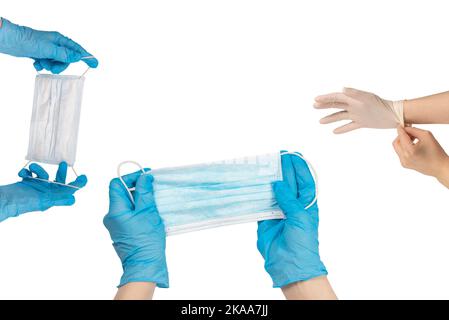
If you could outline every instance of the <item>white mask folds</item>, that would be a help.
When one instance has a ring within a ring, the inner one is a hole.
[[[64,160],[70,166],[74,165],[76,157],[79,124],[84,82],[85,78],[81,76],[40,74],[36,76],[35,85],[34,100],[30,130],[28,152],[26,158],[27,160],[50,164],[58,164]]]

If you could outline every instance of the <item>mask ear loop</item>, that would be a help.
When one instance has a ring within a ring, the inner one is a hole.
[[[139,168],[143,175],[149,173],[144,170],[144,169],[138,162],[129,160],[131,161],[125,161],[120,163],[117,168],[117,175],[119,179],[125,188],[131,201],[133,205],[135,205],[135,201],[133,196],[131,192],[134,191],[135,191],[135,187],[129,188],[128,187],[123,178],[121,172],[121,167],[125,164],[133,164]]]
[[[316,171],[310,162],[303,156],[297,153],[293,152],[282,152],[281,155],[293,155],[298,157],[305,161],[308,167],[312,174],[315,184],[315,196],[311,203],[306,206],[305,208],[306,210],[313,206],[317,201],[318,197],[318,177]]]
[[[29,179],[36,180],[49,183],[67,187],[72,188],[78,190],[81,188],[79,187],[68,184],[48,180],[36,177],[30,176],[31,177],[27,177],[24,179]],[[22,169],[26,169],[28,166],[32,161],[28,161],[22,168]],[[69,167],[71,168],[77,178],[79,177],[73,166]]]

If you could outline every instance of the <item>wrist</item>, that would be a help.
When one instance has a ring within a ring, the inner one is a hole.
[[[132,260],[128,260],[123,266],[123,274],[120,281],[119,288],[129,283],[136,282],[151,282],[156,283],[158,287],[163,288],[169,288],[169,280],[167,267],[165,257],[156,260],[150,259]]]
[[[328,274],[327,270],[323,263],[320,260],[312,264],[305,265],[303,260],[302,263],[295,262],[291,263],[291,267],[288,267],[286,263],[283,263],[278,265],[274,265],[270,268],[267,268],[267,271],[270,275],[273,281],[273,288],[282,288],[296,282],[307,281],[317,277],[324,276]],[[300,268],[297,266],[301,266]]]
[[[155,287],[155,283],[149,282],[132,282],[134,283],[129,283],[121,287],[118,291],[115,297],[115,300],[147,300],[152,299],[154,293]]]
[[[282,288],[283,293],[288,300],[333,300],[337,299],[337,298],[326,276],[320,276],[309,280],[296,282]]]
[[[439,169],[440,169],[436,175],[435,176],[439,182],[446,186],[448,189],[449,187],[449,156],[446,156],[442,162]]]

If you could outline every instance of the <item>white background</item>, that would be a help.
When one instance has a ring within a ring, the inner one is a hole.
[[[24,1],[2,0],[0,14],[14,22],[39,29],[60,31],[78,41],[100,59],[100,68],[87,74],[76,168],[89,176],[89,185],[77,194],[77,204],[69,208],[55,208],[44,213],[32,213],[0,223],[0,298],[111,299],[121,274],[121,266],[101,221],[108,208],[108,181],[116,175],[116,166],[121,161],[131,159],[153,168],[196,163],[288,149],[300,151],[313,162],[320,176],[320,229],[321,255],[336,293],[342,299],[389,298],[449,298],[449,254],[447,250],[449,239],[448,191],[433,179],[401,168],[391,145],[395,131],[362,130],[341,136],[332,135],[332,126],[318,125],[318,119],[327,113],[312,109],[313,97],[348,86],[372,91],[388,99],[411,98],[449,89],[448,5],[446,1],[150,1],[95,1],[79,0],[69,5],[56,0]],[[246,224],[168,238],[167,253],[171,288],[156,290],[155,298],[283,299],[280,290],[271,288],[271,281],[263,268],[263,261],[256,248],[256,224]],[[15,182],[26,152],[35,73],[31,60],[4,56],[0,57],[0,132],[2,146],[0,185]],[[449,147],[449,128],[429,126],[443,145]],[[69,68],[68,73],[81,74],[85,67],[81,64]]]

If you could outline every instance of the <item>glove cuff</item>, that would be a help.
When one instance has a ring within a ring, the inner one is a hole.
[[[387,103],[386,104],[390,109],[394,115],[394,117],[397,123],[403,127],[405,126],[404,111],[404,106],[403,108],[404,102],[404,100],[393,101],[383,100]]]
[[[135,263],[131,262],[123,266],[124,272],[121,278],[120,283],[118,286],[119,288],[124,285],[131,282],[152,282],[156,284],[160,288],[169,288],[169,277],[166,262],[164,257],[163,261],[157,261],[146,263],[139,262]]]
[[[273,288],[281,288],[290,284],[300,281],[306,281],[320,276],[324,276],[328,274],[327,270],[323,263],[320,260],[319,263],[310,268],[302,268],[295,266],[292,268],[284,265],[277,268],[271,268],[266,270],[270,275],[273,281]]]

